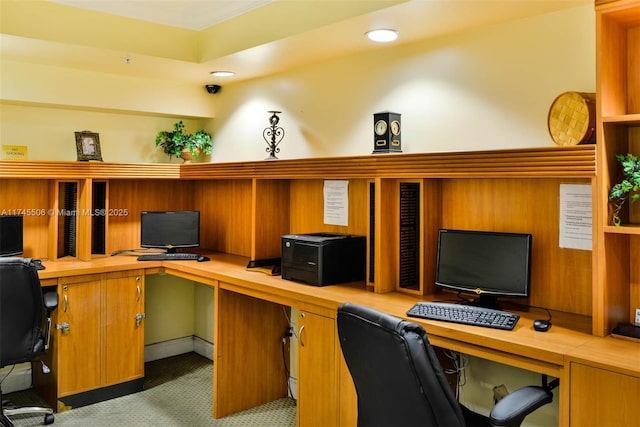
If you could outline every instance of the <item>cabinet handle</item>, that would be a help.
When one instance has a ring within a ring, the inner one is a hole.
[[[69,307],[68,300],[68,296],[66,295],[65,294],[63,298],[64,302],[64,312],[67,312]]]
[[[305,326],[306,325],[302,325],[299,329],[298,334],[298,338],[301,346],[304,347],[305,345],[303,340],[303,336],[302,334],[304,330]]]
[[[136,300],[138,303],[141,299],[141,287],[139,285],[136,287],[137,291],[137,296]],[[138,277],[137,280],[139,279]]]

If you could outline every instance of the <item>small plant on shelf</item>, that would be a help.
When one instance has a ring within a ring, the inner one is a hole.
[[[624,155],[620,154],[615,157],[622,166],[623,176],[623,180],[612,187],[609,193],[609,202],[613,204],[614,211],[613,212],[612,221],[615,226],[620,226],[621,222],[620,213],[626,201],[630,198],[632,203],[640,198],[639,189],[640,191],[640,156],[636,156],[632,154]]]
[[[174,131],[161,131],[157,133],[155,141],[156,146],[162,147],[163,151],[171,157],[174,156],[182,158],[186,161],[205,155],[210,155],[212,152],[212,139],[210,135],[202,130],[199,130],[193,134],[188,134],[184,132],[184,125],[182,121],[178,121],[174,126]]]

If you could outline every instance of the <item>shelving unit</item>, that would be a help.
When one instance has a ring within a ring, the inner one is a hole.
[[[623,225],[618,227],[611,225],[611,207],[608,201],[609,190],[620,178],[621,170],[615,155],[629,153],[640,154],[640,2],[636,0],[596,1],[597,73],[597,153],[598,157],[597,182],[597,220],[594,226],[594,327],[593,334],[603,336],[608,335],[618,322],[634,322],[635,308],[640,308],[640,266],[637,261],[640,257],[640,206],[627,204],[626,210],[623,214]]]

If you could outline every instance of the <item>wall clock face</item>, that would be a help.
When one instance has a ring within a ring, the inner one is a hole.
[[[400,134],[400,125],[399,121],[395,120],[393,120],[390,125],[390,127],[392,134],[396,136]]]
[[[378,120],[375,124],[375,132],[376,134],[381,136],[385,134],[387,130],[387,125],[386,121],[382,120]]]

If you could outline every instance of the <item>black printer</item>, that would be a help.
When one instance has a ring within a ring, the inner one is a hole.
[[[303,282],[317,286],[323,286],[342,283],[365,280],[366,262],[366,237],[346,234],[318,233],[292,234],[282,236],[282,257],[281,274],[283,279]]]

